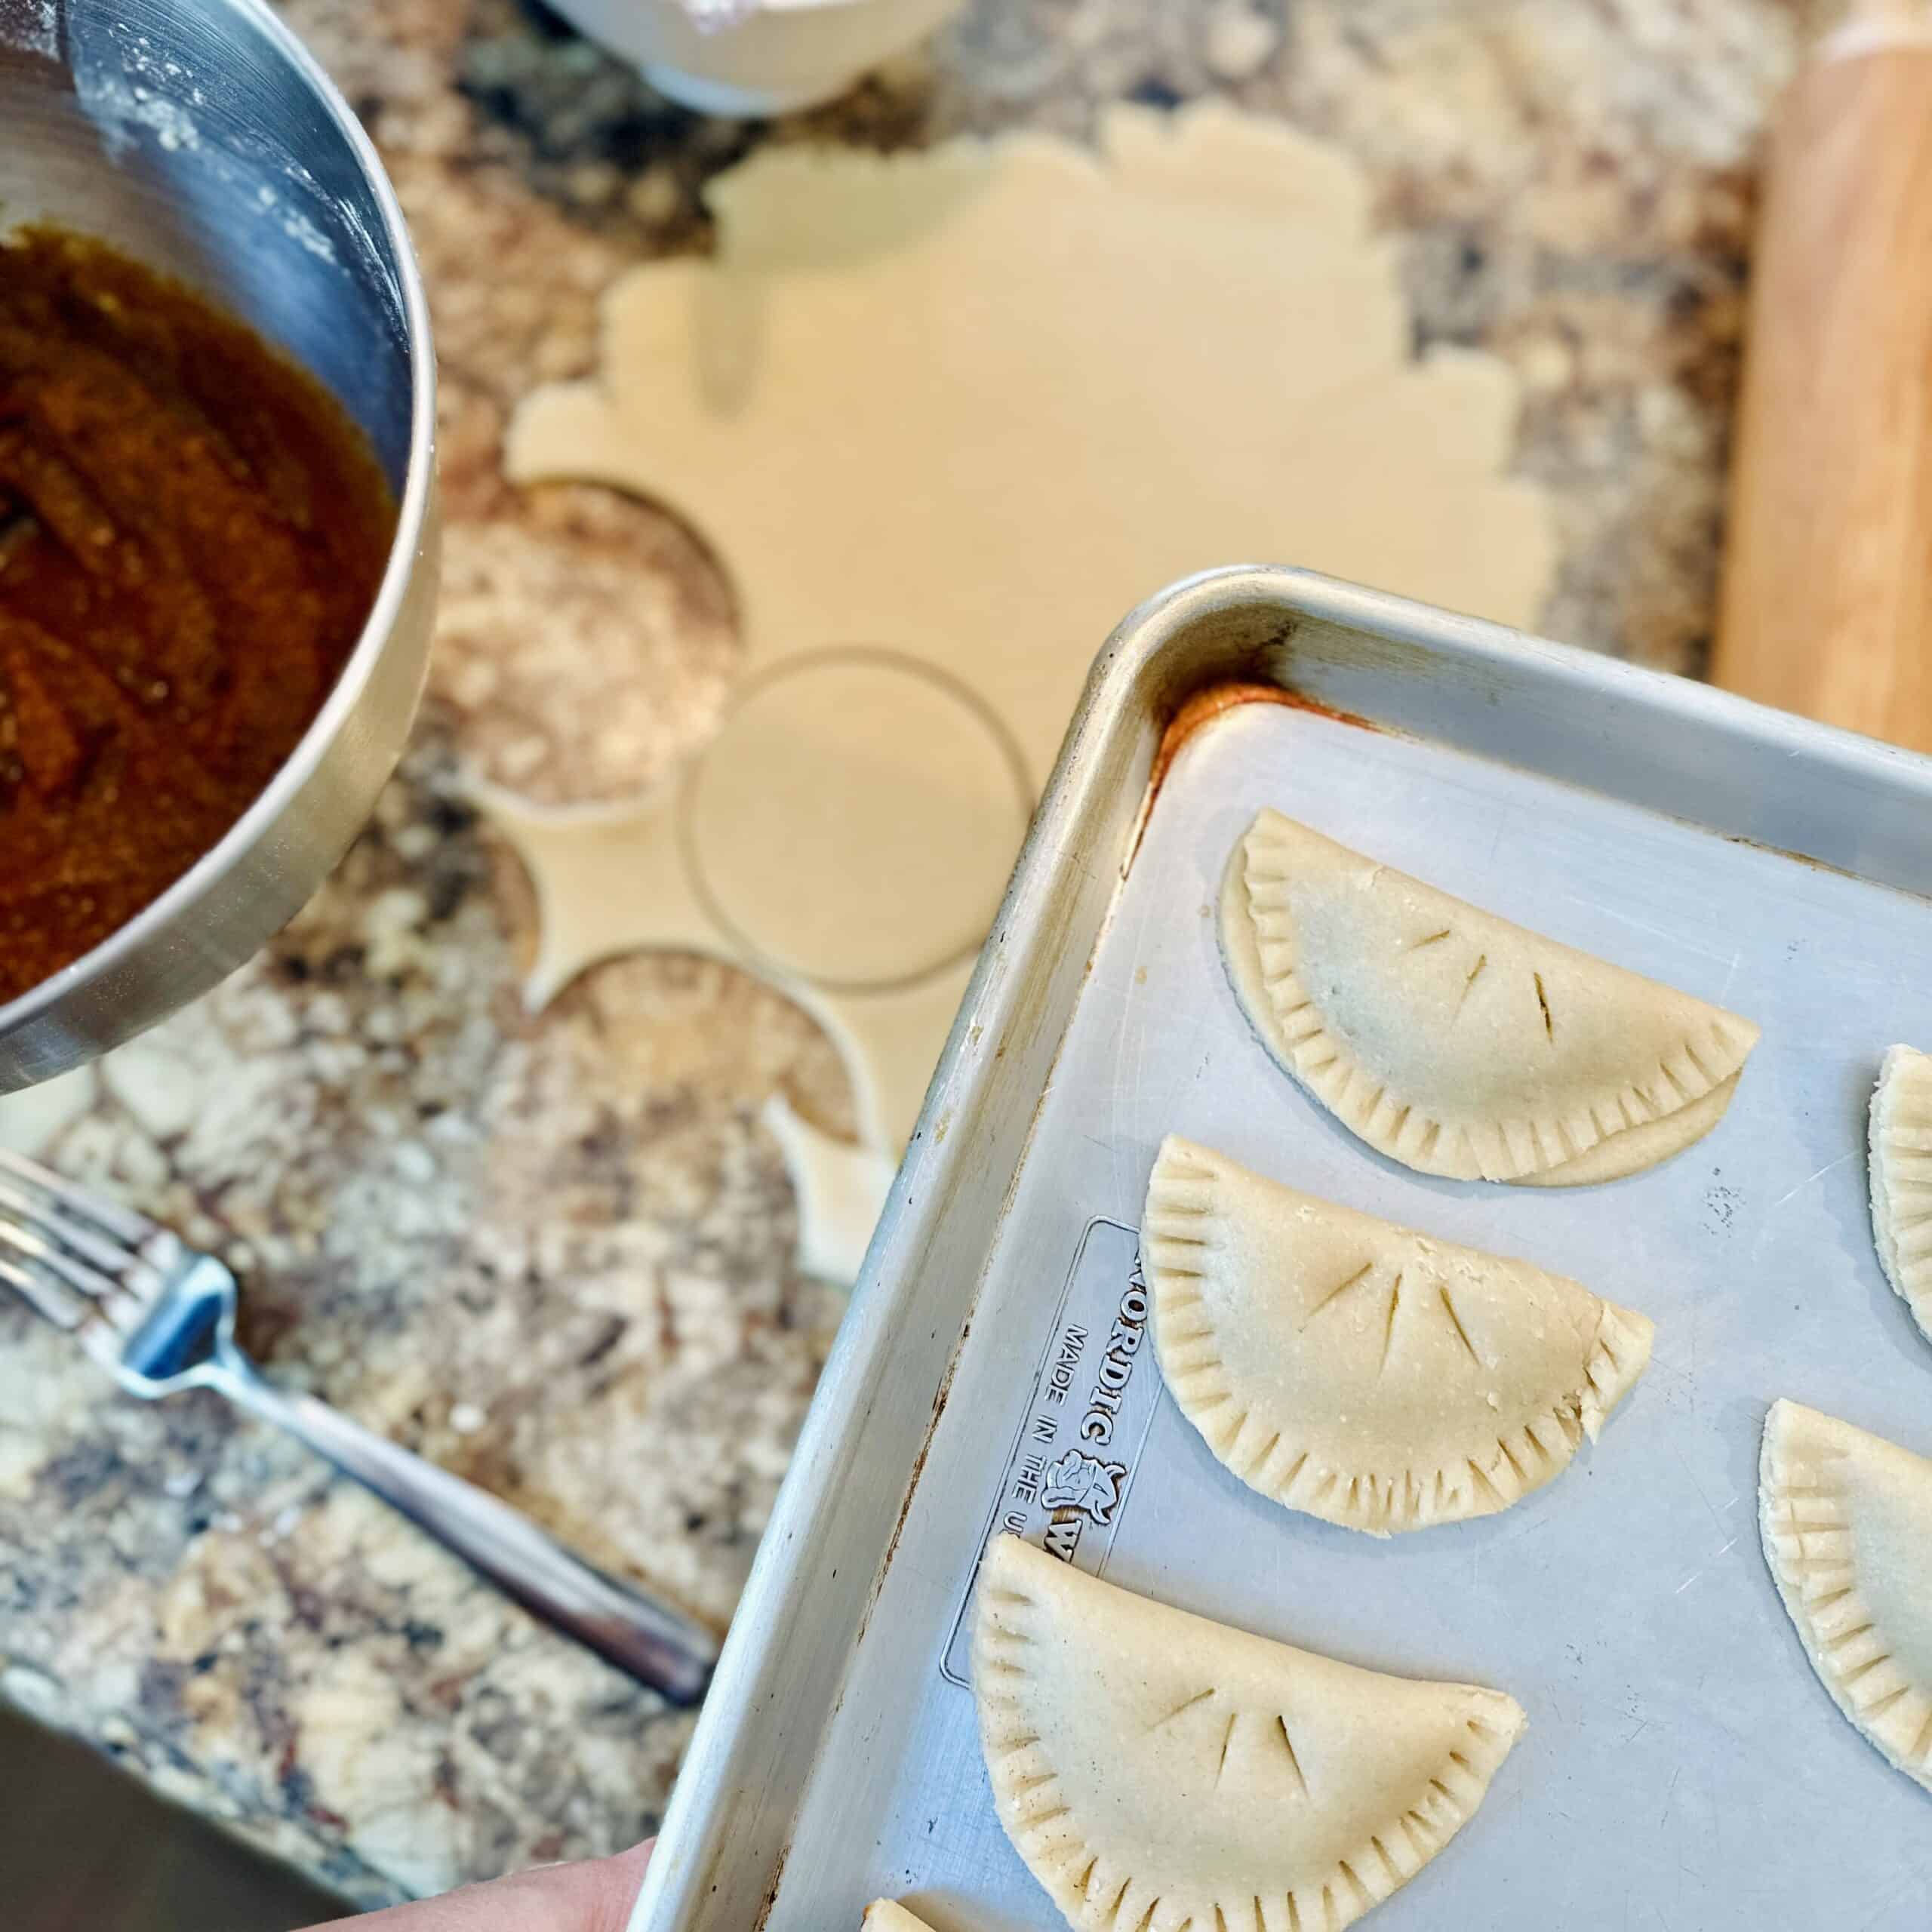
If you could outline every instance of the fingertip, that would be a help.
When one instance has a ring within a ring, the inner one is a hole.
[[[599,1917],[592,1932],[625,1932],[657,1841],[654,1837],[598,1863]]]

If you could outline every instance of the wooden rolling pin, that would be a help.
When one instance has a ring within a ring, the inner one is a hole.
[[[1774,124],[1754,263],[1742,399],[1731,478],[1730,522],[1713,676],[1721,685],[1774,705],[1923,750],[1932,750],[1932,0],[1897,0],[1890,6],[1862,5],[1815,51],[1793,82]]]

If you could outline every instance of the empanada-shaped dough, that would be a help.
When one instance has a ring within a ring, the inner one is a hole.
[[[1475,1687],[1389,1677],[1288,1647],[1129,1594],[1004,1534],[992,1544],[981,1575],[974,1663],[983,1743],[1001,1824],[1029,1869],[1079,1932],[1338,1932],[1414,1876],[1468,1820],[1524,1725],[1524,1712],[1509,1696]]]
[[[1770,1409],[1763,1435],[1760,1478],[1760,1529],[1770,1569],[1813,1667],[1846,1717],[1894,1765],[1932,1790],[1932,1463],[1841,1420],[1782,1399]]]
[[[1932,1057],[1905,1045],[1894,1045],[1885,1055],[1870,1110],[1869,1180],[1875,1241],[1882,1268],[1894,1291],[1906,1302],[1921,1331],[1932,1340]]]
[[[1221,931],[1231,975],[1251,1019],[1281,1063],[1368,1144],[1420,1172],[1455,1178],[1571,1185],[1614,1179],[1660,1161],[1702,1136],[1721,1118],[1759,1030],[1754,1024],[1684,994],[1534,934],[1370,860],[1272,811],[1263,811],[1235,851],[1223,886]]]
[[[862,1932],[931,1932],[931,1928],[909,1910],[894,1901],[881,1899],[875,1901],[867,1908],[863,1919]]]
[[[1647,1366],[1654,1332],[1650,1320],[1531,1264],[1438,1241],[1263,1179],[1213,1151],[1171,1136],[1163,1144],[1149,1183],[1141,1236],[1162,1373],[1181,1408],[1222,1461],[1251,1487],[1288,1507],[1378,1535],[1497,1512],[1559,1473]]]

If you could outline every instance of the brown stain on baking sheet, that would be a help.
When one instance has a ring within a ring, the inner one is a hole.
[[[760,1902],[752,1921],[751,1932],[764,1932],[776,1903],[791,1847],[789,1838],[780,1850],[768,1885]]]
[[[1123,879],[1132,868],[1160,790],[1183,744],[1206,726],[1238,708],[1252,704],[1267,704],[1311,713],[1356,728],[1378,732],[1383,728],[1367,718],[1326,704],[1295,690],[1274,684],[1229,679],[1206,686],[1187,697],[1168,720],[1155,750],[1144,795],[1130,835],[1121,872]]]
[[[1371,731],[1380,729],[1372,721],[1327,705],[1299,692],[1275,685],[1243,681],[1227,681],[1211,685],[1189,696],[1168,721],[1155,753],[1149,780],[1149,795],[1158,792],[1183,743],[1204,726],[1236,708],[1251,704],[1266,703],[1314,713],[1343,724]]]

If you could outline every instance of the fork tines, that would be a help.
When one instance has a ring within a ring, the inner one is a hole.
[[[137,1325],[159,1281],[140,1248],[159,1229],[146,1217],[80,1189],[23,1156],[0,1149],[0,1281],[17,1290],[45,1318],[67,1330],[78,1330],[97,1313],[123,1334]]]

